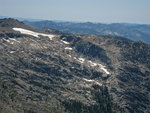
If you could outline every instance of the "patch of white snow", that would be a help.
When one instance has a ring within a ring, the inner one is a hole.
[[[72,57],[76,60],[78,59],[76,57]]]
[[[100,68],[107,74],[110,74],[110,72],[108,72],[108,70],[103,67]]]
[[[62,38],[63,40],[67,38],[65,37]]]
[[[71,55],[67,55],[70,57],[71,59]]]
[[[13,38],[9,38],[10,40],[15,41],[19,43],[21,42]]]
[[[71,43],[61,40],[64,44],[69,44]]]
[[[16,51],[10,51],[11,54],[15,52]]]
[[[102,86],[102,84],[94,80],[83,78],[83,80],[85,80],[87,82],[91,82],[96,84]]]
[[[14,44],[14,42],[9,43],[12,44]]]
[[[3,39],[3,40],[9,43],[10,43],[10,40],[8,40],[4,38]]]
[[[47,34],[35,32],[33,31],[21,28],[13,28],[13,30],[18,31],[23,34],[25,34],[33,36],[39,38],[39,35],[49,37],[51,41],[52,39],[54,36],[54,35]]]
[[[84,63],[85,59],[83,58],[79,58],[79,62],[82,63]]]
[[[89,78],[89,80],[85,78],[82,79],[88,82],[93,82],[95,80],[90,80]]]
[[[94,66],[93,67],[98,65],[98,64],[91,61],[87,61],[92,65],[90,66]]]
[[[95,63],[89,60],[88,62],[89,62],[92,67],[94,67],[98,65],[102,71],[103,70],[106,74],[110,74],[110,72],[107,72],[109,71],[105,68],[106,67],[101,64]]]
[[[68,47],[64,48],[67,50],[72,50],[72,48]]]

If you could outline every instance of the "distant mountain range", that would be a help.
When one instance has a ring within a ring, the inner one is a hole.
[[[24,23],[35,28],[40,30],[45,29],[47,28],[52,29],[58,30],[67,33],[78,34],[83,35],[88,34],[103,35],[112,36],[123,37],[127,38],[131,40],[138,41],[142,41],[148,44],[150,44],[150,25],[131,24],[125,23],[115,23],[111,24],[93,23],[89,22],[83,23],[69,22],[65,22],[47,21],[37,21],[39,22],[24,21]]]
[[[24,22],[26,24],[32,27],[40,30],[47,29],[52,29],[60,31],[66,33],[76,34],[83,35],[89,34],[113,36],[118,37],[122,37],[127,38],[134,41],[141,41],[145,43],[150,44],[150,25],[143,24],[139,24],[123,23],[117,23],[107,24],[99,23],[85,22],[85,23],[61,21],[55,20],[49,21],[51,20],[34,19],[22,18],[16,17],[12,17],[15,19],[17,19]],[[0,18],[8,18],[8,16],[0,16]]]
[[[37,21],[35,22],[40,21],[44,21],[41,19],[32,19],[28,18],[16,17],[3,16],[0,16],[0,19],[9,18],[18,19],[16,20],[23,21],[31,21],[29,22]]]

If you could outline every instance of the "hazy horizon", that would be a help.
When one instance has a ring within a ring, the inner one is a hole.
[[[8,0],[0,0],[0,16],[18,17],[25,18],[33,19],[52,20],[64,21],[79,22],[84,22],[105,23],[125,23],[146,24],[150,24],[150,15],[149,13],[150,7],[149,8],[150,0],[131,0],[133,1],[125,0],[127,1],[119,0],[90,0],[61,0],[62,1],[54,0],[25,0],[12,0],[14,1]]]

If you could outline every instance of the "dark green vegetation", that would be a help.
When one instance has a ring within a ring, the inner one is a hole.
[[[135,42],[124,39],[108,36],[84,35],[75,35],[62,33],[54,30],[48,30],[48,32],[54,35],[51,41],[48,37],[42,36],[36,37],[15,31],[11,28],[18,27],[38,32],[41,32],[25,25],[17,20],[9,19],[1,19],[0,22],[0,113],[73,113],[149,113],[150,109],[150,46],[141,42]]]
[[[89,22],[83,23],[63,22],[47,21],[38,21],[36,22],[24,21],[24,23],[37,29],[39,29],[41,30],[46,28],[58,30],[66,33],[70,33],[83,35],[88,34],[103,35],[116,36],[123,37],[127,38],[131,40],[138,41],[140,40],[146,43],[150,44],[150,25],[146,25],[130,24],[117,23],[109,24],[93,23]]]
[[[107,87],[101,86],[103,87],[100,87],[97,85],[92,86],[94,87],[94,90],[92,91],[93,97],[97,104],[96,104],[89,106],[86,105],[79,101],[74,100],[68,101],[70,102],[64,101],[63,103],[65,107],[65,110],[70,112],[77,113],[117,113],[115,112],[120,113],[126,112],[118,106],[112,102],[111,96],[109,94]]]

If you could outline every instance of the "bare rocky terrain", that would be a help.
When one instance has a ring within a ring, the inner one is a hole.
[[[0,22],[0,113],[73,113],[149,113],[150,109],[150,46],[144,43],[131,41],[123,38],[107,36],[87,35],[72,35],[49,29],[42,31],[34,29],[17,20],[11,19],[1,19]]]

